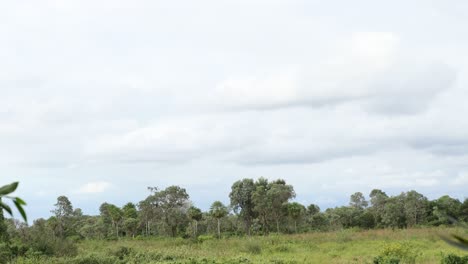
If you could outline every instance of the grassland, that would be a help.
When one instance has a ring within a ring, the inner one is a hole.
[[[468,231],[463,229],[431,228],[418,228],[420,229],[396,230],[371,230],[365,231],[349,230],[291,235],[277,235],[246,237],[235,237],[219,239],[208,239],[202,242],[179,238],[122,239],[114,241],[85,241],[79,242],[79,256],[72,258],[47,258],[39,257],[28,259],[21,259],[16,263],[78,263],[82,264],[103,263],[264,263],[371,263],[375,256],[379,255],[386,246],[393,244],[401,244],[411,248],[412,254],[416,255],[416,263],[440,263],[443,254],[454,253],[460,255],[468,254],[450,246],[441,240],[439,234],[455,233],[467,236]]]

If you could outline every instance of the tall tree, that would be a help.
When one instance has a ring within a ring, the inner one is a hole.
[[[289,200],[295,197],[295,193],[292,185],[287,185],[284,180],[279,179],[271,183],[268,191],[267,192],[267,199],[270,205],[271,209],[270,213],[276,224],[277,233],[281,232],[280,231],[280,222],[284,214],[284,210],[286,205]]]
[[[423,195],[413,190],[404,194],[404,210],[406,218],[406,223],[408,227],[412,227],[425,221],[427,210],[428,212],[428,199]]]
[[[163,190],[154,192],[149,199],[154,208],[158,211],[162,218],[165,224],[170,230],[170,233],[174,238],[177,234],[178,228],[182,227],[185,222],[186,224],[187,218],[186,214],[190,205],[189,196],[184,188],[177,186],[170,186]]]
[[[189,208],[187,213],[189,218],[194,222],[193,229],[193,233],[194,237],[197,237],[198,233],[198,222],[203,219],[202,218],[203,215],[201,210],[193,205]]]
[[[465,198],[464,202],[463,203],[460,207],[460,217],[462,221],[468,222],[468,198]]]
[[[260,178],[256,183],[256,189],[253,195],[253,200],[255,204],[254,208],[258,213],[263,223],[264,233],[268,232],[268,225],[267,223],[268,219],[272,219],[276,224],[276,229],[279,234],[280,231],[280,222],[285,214],[285,207],[290,199],[295,197],[295,193],[293,188],[291,185],[287,185],[285,181],[280,179],[272,182],[268,182],[268,179]]]
[[[228,209],[227,208],[223,203],[219,201],[216,201],[211,205],[209,214],[217,220],[217,228],[218,238],[221,238],[220,223],[221,218],[225,217],[228,213]]]
[[[316,215],[316,214],[320,213],[320,207],[318,205],[314,204],[310,204],[307,208],[307,214],[310,216]]]
[[[377,189],[373,189],[369,195],[370,199],[371,206],[370,208],[370,212],[373,216],[375,225],[378,226],[382,224],[382,215],[383,217],[385,203],[388,198],[387,194],[381,190]]]
[[[58,233],[59,237],[64,237],[67,230],[70,229],[71,225],[70,221],[74,211],[73,208],[72,204],[69,199],[65,196],[60,196],[57,198],[57,202],[55,205],[54,203],[55,209],[51,211],[53,212],[57,220],[57,225]]]
[[[119,227],[120,227],[123,220],[123,211],[117,206],[113,204],[105,203],[103,203],[100,207],[100,211],[101,217],[105,226],[107,226],[111,225],[112,229],[114,229],[113,231],[111,230],[106,230],[110,232],[105,232],[112,235],[112,233],[119,237]]]
[[[306,208],[301,204],[296,202],[292,202],[287,205],[288,214],[290,217],[294,222],[294,232],[297,233],[297,224],[298,220],[302,217],[306,210]]]
[[[382,216],[382,222],[385,226],[395,228],[399,227],[401,228],[406,226],[405,207],[404,194],[396,196],[390,197],[386,200],[385,205]]]
[[[132,218],[136,219],[138,217],[138,213],[136,207],[136,205],[130,202],[126,204],[122,207],[122,209],[124,218],[129,219],[127,218]]]
[[[462,204],[458,199],[454,199],[447,195],[445,195],[435,200],[430,202],[430,206],[432,210],[432,222],[437,225],[444,224],[451,224],[453,219],[457,219],[461,216],[461,212]]]
[[[252,222],[255,217],[255,213],[254,209],[255,205],[253,199],[253,193],[255,192],[256,188],[254,181],[251,179],[242,179],[244,180],[237,181],[232,185],[230,194],[229,194],[231,206],[235,213],[239,214],[240,218],[244,221],[245,229],[246,234],[250,235],[251,228]]]
[[[355,192],[357,193],[352,194],[350,198],[350,206],[357,209],[361,209],[361,210],[367,207],[368,206],[368,202],[365,199],[364,195],[360,192]]]
[[[262,177],[255,182],[255,190],[252,194],[252,199],[254,206],[253,211],[258,215],[262,228],[263,233],[266,234],[269,232],[268,225],[268,219],[271,209],[270,204],[267,198],[267,193],[270,187],[268,180]]]

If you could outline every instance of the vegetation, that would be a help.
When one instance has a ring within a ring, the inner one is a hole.
[[[27,217],[25,212],[23,208],[26,204],[22,199],[18,197],[13,197],[9,195],[14,192],[17,188],[19,184],[18,182],[13,182],[13,183],[0,187],[0,212],[3,218],[3,210],[7,211],[10,215],[13,215],[13,212],[10,206],[2,201],[2,198],[6,198],[12,200],[12,201],[24,220],[25,221],[27,221]]]
[[[104,202],[99,208],[100,214],[95,216],[85,215],[65,196],[58,197],[49,219],[36,219],[31,226],[14,219],[1,220],[0,263],[11,261],[18,263],[263,263],[353,263],[445,263],[463,263],[466,259],[460,249],[452,248],[441,240],[440,235],[450,242],[461,244],[466,241],[467,229],[456,227],[468,220],[468,198],[462,202],[446,195],[432,201],[416,191],[404,192],[395,196],[389,196],[381,190],[372,190],[368,201],[363,193],[357,192],[351,195],[349,205],[322,210],[315,204],[303,205],[292,200],[295,196],[294,188],[283,180],[270,181],[264,178],[254,179],[245,179],[235,182],[232,186],[229,206],[216,200],[206,213],[193,205],[186,190],[178,186],[170,186],[164,189],[151,187],[147,198],[137,203],[129,202],[121,206]],[[451,235],[456,241],[449,240]]]

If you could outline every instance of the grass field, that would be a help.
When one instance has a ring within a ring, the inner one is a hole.
[[[396,230],[373,230],[365,231],[347,230],[332,232],[312,233],[293,235],[273,235],[261,237],[235,237],[220,239],[208,239],[202,242],[196,242],[189,239],[152,238],[148,239],[123,239],[115,241],[83,241],[79,243],[79,256],[70,259],[62,258],[50,258],[22,259],[16,263],[97,263],[219,263],[362,263],[372,263],[374,257],[380,254],[384,248],[397,244],[409,248],[416,259],[415,263],[440,263],[443,254],[454,253],[458,255],[466,255],[468,252],[464,252],[448,245],[440,239],[439,234],[456,233],[466,236],[468,231],[463,229],[431,228],[422,228],[420,229]]]

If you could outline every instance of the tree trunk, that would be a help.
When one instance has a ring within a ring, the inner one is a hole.
[[[297,233],[297,219],[296,221],[295,219],[294,224],[295,233]]]
[[[278,218],[276,221],[277,231],[278,235],[280,233],[279,222]]]
[[[195,221],[195,237],[197,237],[198,233],[198,221]]]
[[[268,227],[266,217],[264,214],[262,217],[263,227],[264,236],[265,235],[269,234],[268,233]]]
[[[218,217],[217,222],[217,226],[218,234],[218,238],[220,238],[220,220]]]

